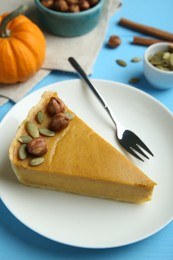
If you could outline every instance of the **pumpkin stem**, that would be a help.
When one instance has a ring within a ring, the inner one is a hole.
[[[0,37],[4,37],[3,38],[11,36],[10,35],[10,33],[8,29],[7,28],[8,23],[15,18],[24,12],[28,7],[27,5],[22,5],[20,6],[16,9],[10,13],[5,17],[2,20],[0,24]]]

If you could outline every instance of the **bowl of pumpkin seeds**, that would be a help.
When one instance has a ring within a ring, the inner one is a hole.
[[[149,46],[145,52],[144,57],[144,74],[149,83],[154,87],[158,89],[167,89],[173,87],[173,44],[166,42],[158,42],[160,43],[151,44],[153,45]]]

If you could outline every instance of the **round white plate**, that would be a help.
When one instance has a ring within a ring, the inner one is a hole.
[[[0,158],[1,162],[0,175],[0,194],[2,200],[6,206],[20,221],[33,230],[46,237],[56,241],[71,245],[88,248],[107,248],[125,245],[138,241],[150,236],[158,231],[170,222],[173,217],[173,202],[172,204],[173,192],[172,186],[173,180],[173,166],[172,162],[173,148],[172,142],[173,128],[173,117],[171,113],[157,101],[147,94],[132,87],[118,83],[109,81],[93,80],[93,81],[100,92],[124,125],[136,132],[149,147],[155,156],[143,162],[131,157],[129,158],[152,179],[157,183],[154,192],[152,201],[144,204],[138,205],[76,195],[66,193],[27,187],[23,185],[19,184],[16,177],[11,169],[8,157],[8,148],[19,124],[26,116],[29,109],[38,102],[42,93],[47,90],[52,90],[57,91],[59,95],[72,110],[76,113],[89,125],[96,131],[116,147],[120,149],[114,137],[114,128],[112,123],[107,114],[95,97],[87,87],[82,84],[80,80],[72,80],[58,83],[41,89],[27,96],[10,110],[2,122],[0,128],[1,143],[0,148]]]

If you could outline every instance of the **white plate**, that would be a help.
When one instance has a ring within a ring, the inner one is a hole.
[[[90,125],[94,129],[112,144],[118,147],[114,137],[113,125],[107,114],[87,87],[82,85],[81,80],[73,80],[58,83],[39,90],[29,95],[12,108],[1,123],[0,132],[1,139],[0,152],[1,165],[0,172],[0,192],[1,198],[7,207],[20,221],[33,230],[46,237],[56,241],[75,246],[90,248],[107,248],[125,245],[138,241],[150,236],[158,231],[171,221],[173,217],[173,202],[172,204],[173,192],[172,186],[173,180],[173,166],[172,162],[173,148],[172,142],[173,128],[173,117],[171,113],[157,101],[143,92],[129,86],[114,82],[94,80],[93,81],[99,90],[124,124],[136,132],[150,148],[155,156],[144,163],[132,158],[131,159],[151,178],[158,184],[155,189],[152,201],[141,205],[136,205],[108,200],[87,197],[59,192],[27,187],[19,184],[10,167],[8,156],[8,148],[17,128],[19,124],[26,116],[27,112],[39,99],[42,93],[46,90],[55,90],[66,103],[72,109]]]

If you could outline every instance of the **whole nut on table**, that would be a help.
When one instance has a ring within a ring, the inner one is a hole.
[[[108,41],[108,45],[110,48],[114,48],[118,47],[121,43],[121,39],[117,36],[116,35],[112,35],[112,37],[111,35]]]

